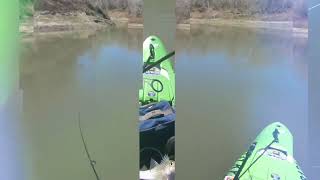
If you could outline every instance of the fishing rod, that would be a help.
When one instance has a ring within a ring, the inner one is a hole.
[[[144,73],[154,67],[166,60],[173,56],[174,54],[175,56],[175,51],[173,51],[168,54],[164,56],[154,63],[149,65],[144,65],[143,69],[143,73]]]
[[[277,142],[278,144],[279,140],[278,137],[279,133],[278,129],[275,129],[273,133],[273,138],[274,138],[271,143],[267,145],[264,149],[263,153],[253,161],[245,171],[240,175],[241,172],[245,165],[247,160],[248,160],[252,153],[256,145],[256,143],[253,143],[250,147],[243,162],[240,167],[235,176],[233,180],[239,180],[253,165],[262,157],[272,144]]]
[[[254,149],[255,149],[256,143],[253,143],[249,148],[249,149],[246,154],[244,159],[237,172],[235,175],[234,179],[232,180],[239,180],[240,176],[239,178],[241,172],[250,156],[251,156]]]
[[[84,147],[85,151],[87,155],[87,157],[89,161],[91,167],[94,173],[97,180],[100,180],[100,177],[99,177],[97,172],[95,168],[96,161],[94,159],[93,161],[89,153],[84,137],[81,126],[80,113],[78,115],[78,123],[81,137]]]

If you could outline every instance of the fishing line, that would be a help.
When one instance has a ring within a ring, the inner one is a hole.
[[[271,145],[275,142],[277,141],[275,140],[273,140],[269,145],[265,147],[263,152],[260,156],[259,154],[259,157],[254,160],[254,162],[252,162],[248,168],[239,176],[239,179],[254,165],[265,153]]]
[[[264,152],[263,153],[259,155],[259,157],[254,160],[244,172],[240,175],[240,174],[246,163],[246,162],[251,155],[256,145],[256,144],[251,145],[249,150],[246,155],[244,162],[241,165],[235,177],[234,176],[234,180],[238,180],[253,166],[264,154],[271,146],[272,144],[276,142],[278,143],[279,141],[279,131],[277,128],[273,131],[272,135],[274,139],[273,140],[273,141],[264,148]]]
[[[94,173],[97,180],[100,180],[100,177],[99,177],[97,172],[95,168],[96,161],[92,160],[92,159],[89,153],[84,137],[81,126],[80,113],[78,115],[78,122],[81,138],[83,143],[87,156],[88,159],[91,167]]]
[[[308,8],[308,12],[309,11],[319,6],[320,6],[320,4],[316,4],[318,5],[315,5],[310,8]]]

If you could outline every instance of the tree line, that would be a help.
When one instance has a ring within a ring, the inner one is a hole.
[[[196,10],[200,12],[203,12],[209,9],[217,11],[227,11],[235,13],[243,13],[249,15],[260,15],[280,13],[292,12],[294,16],[307,17],[308,12],[307,8],[307,4],[306,0],[176,0],[177,16],[184,16],[188,15],[192,11]]]
[[[183,17],[188,18],[193,10],[203,12],[209,9],[217,11],[223,11],[227,10],[231,12],[238,13],[244,13],[249,15],[281,13],[291,11],[296,15],[302,17],[307,17],[307,7],[306,0],[176,0],[176,15],[179,17]],[[107,10],[113,10],[115,9],[128,11],[129,15],[138,17],[142,16],[143,4],[143,0],[85,0],[91,2],[98,2],[105,5]],[[22,7],[33,2],[35,0],[20,0]],[[83,0],[69,0],[69,3],[72,2],[76,3],[78,1],[85,1]],[[37,0],[40,1],[53,1],[51,0]],[[68,1],[66,0],[57,0],[60,1]]]

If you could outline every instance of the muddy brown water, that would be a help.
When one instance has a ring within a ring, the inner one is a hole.
[[[89,150],[93,159],[97,161],[96,168],[102,179],[132,179],[138,175],[138,134],[137,129],[138,89],[141,85],[141,47],[144,33],[140,30],[114,29],[91,36],[62,35],[58,37],[38,37],[30,41],[22,43],[22,53],[20,61],[20,86],[23,91],[23,117],[21,121],[24,155],[21,161],[25,165],[26,179],[34,180],[47,179],[94,179],[80,137],[77,121],[80,111],[82,125]],[[306,39],[293,37],[287,32],[222,27],[218,28],[209,28],[193,29],[189,32],[185,31],[177,31],[175,36],[177,97],[176,148],[177,179],[221,179],[235,161],[248,147],[250,143],[265,126],[274,121],[279,121],[288,126],[294,137],[294,155],[304,171],[307,163],[307,82]]]
[[[308,151],[308,73],[306,55],[307,39],[292,36],[292,31],[257,30],[233,27],[220,27],[194,26],[189,33],[177,33],[176,79],[177,89],[176,153],[177,179],[223,179],[225,174],[241,154],[246,151],[250,144],[262,129],[272,122],[279,121],[285,124],[293,134],[294,140],[294,155],[302,169],[306,172],[308,165],[307,157]]]
[[[138,179],[138,147],[137,113],[138,105],[137,98],[140,78],[140,61],[141,49],[135,45],[142,44],[142,32],[128,31],[124,29],[116,29],[87,36],[83,34],[78,35],[40,36],[31,41],[24,43],[20,66],[20,82],[23,93],[23,118],[22,125],[25,130],[25,162],[27,170],[26,179],[34,180],[67,179],[77,179],[82,180],[94,179],[94,175],[87,158],[81,139],[78,126],[78,113],[80,113],[82,127],[88,148],[93,160],[96,160],[96,169],[102,179]]]

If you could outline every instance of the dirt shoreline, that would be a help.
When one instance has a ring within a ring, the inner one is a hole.
[[[129,17],[126,12],[114,10],[109,12],[110,20],[103,19],[95,16],[89,16],[81,12],[76,12],[65,14],[49,14],[46,12],[36,12],[33,18],[27,20],[20,24],[20,32],[25,36],[35,33],[69,32],[90,31],[92,32],[101,30],[115,26],[116,27],[120,27],[132,29],[143,29],[143,17]],[[232,19],[220,18],[202,18],[190,17],[192,18],[182,21],[177,24],[177,29],[180,30],[190,31],[191,28],[199,26],[223,26],[238,27],[258,29],[265,29],[289,31],[295,36],[308,37],[308,30],[307,26],[295,27],[296,22],[283,20],[284,21],[275,21],[244,18],[236,18]]]
[[[240,14],[235,15],[227,11],[223,11],[219,12],[211,10],[203,12],[198,12],[195,8],[191,13],[189,19],[180,20],[177,24],[177,29],[182,30],[190,30],[192,26],[200,25],[217,26],[232,26],[236,27],[259,28],[270,29],[287,30],[291,30],[294,32],[302,34],[308,34],[308,23],[307,19],[299,19],[292,21],[290,17],[292,17],[292,12],[270,15],[264,15],[259,17],[255,16],[255,17],[244,16]],[[143,17],[130,17],[126,11],[116,10],[112,10],[108,13],[111,19],[115,24],[127,26],[129,28],[143,28]]]
[[[53,14],[46,11],[42,11],[40,12],[36,12],[33,16],[26,19],[21,22],[19,28],[19,32],[24,36],[29,36],[35,33],[43,33],[62,32],[85,31],[96,31],[112,27],[115,25],[111,20],[102,17],[96,16],[90,16],[83,12],[73,12],[61,14],[62,13],[57,13]]]
[[[266,29],[284,31],[288,31],[292,32],[293,36],[302,37],[308,37],[308,30],[307,28],[299,27],[294,27],[294,26],[293,22],[289,21],[272,21],[250,20],[244,20],[216,19],[213,20],[209,19],[191,19],[190,18],[189,23],[180,23],[176,25],[177,30],[181,30],[190,31],[192,27],[193,28],[197,27],[198,26],[207,26],[211,27],[218,26],[240,27],[244,28],[261,29]],[[116,24],[122,24],[130,29],[136,29],[134,28],[144,29],[143,24],[139,23],[132,22],[131,23],[129,19],[126,19],[122,18],[120,22],[115,21]]]

